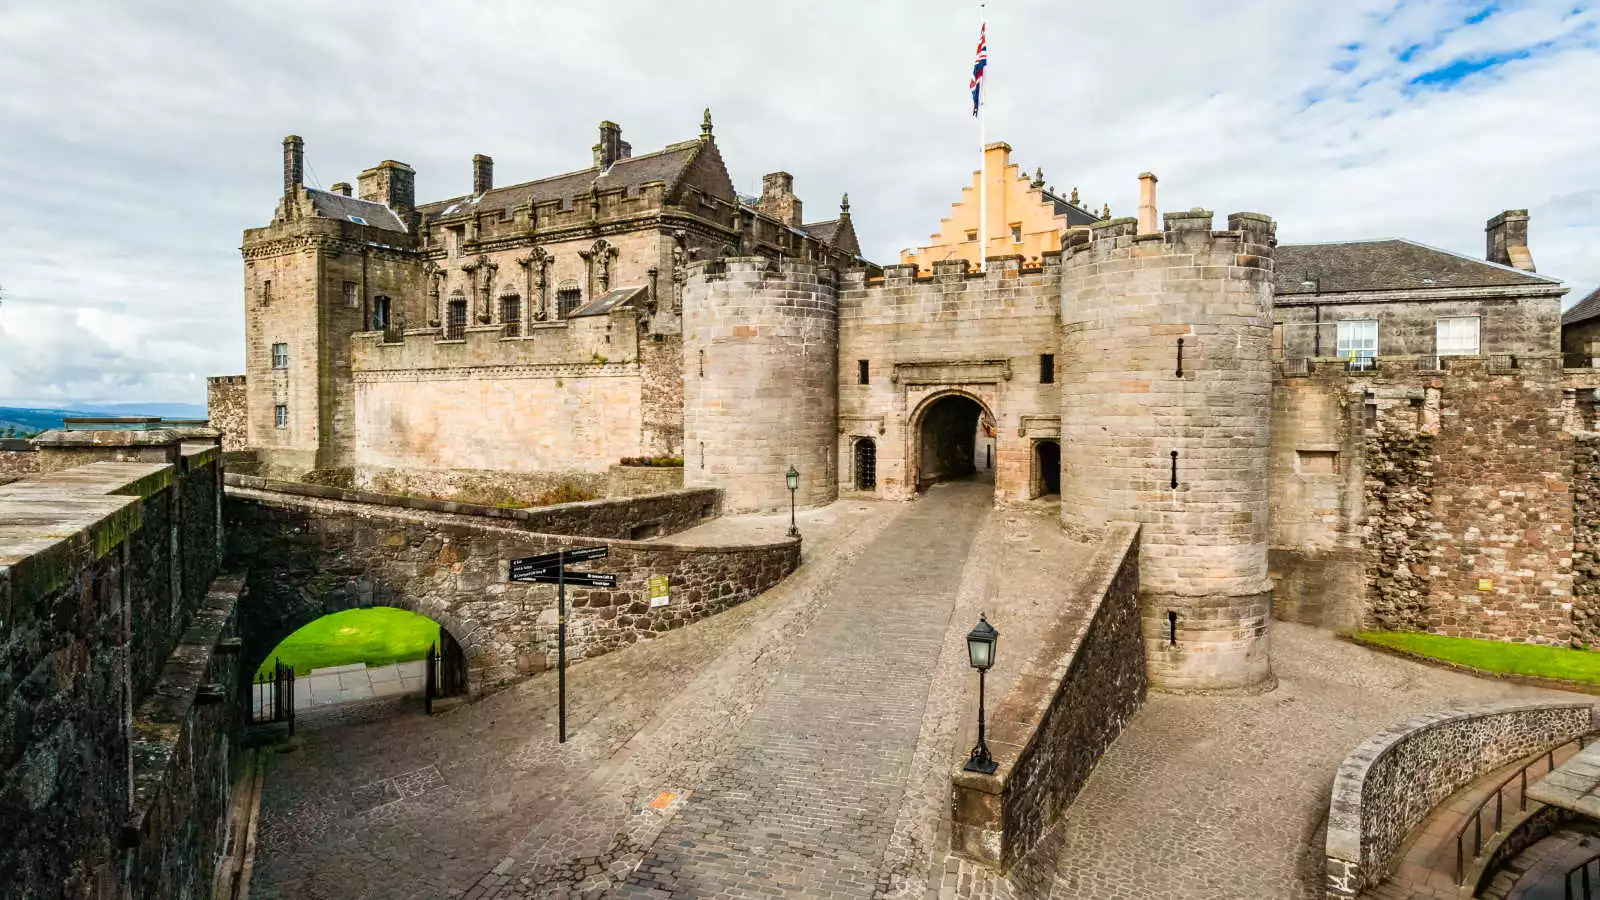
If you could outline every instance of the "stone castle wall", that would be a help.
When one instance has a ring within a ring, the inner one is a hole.
[[[1273,572],[1277,584],[1276,611],[1279,617],[1336,628],[1385,628],[1560,645],[1573,638],[1574,535],[1583,525],[1582,444],[1575,459],[1556,359],[1548,356],[1520,358],[1516,368],[1497,369],[1490,357],[1451,357],[1444,371],[1419,371],[1413,359],[1384,359],[1374,372],[1346,373],[1340,361],[1318,360],[1310,374],[1281,377],[1276,389],[1273,429]]]
[[[987,273],[971,272],[965,260],[935,264],[933,276],[917,277],[915,266],[889,266],[881,283],[867,284],[864,272],[846,274],[839,296],[840,344],[838,357],[839,423],[837,455],[840,486],[847,490],[854,486],[855,443],[863,439],[876,441],[876,497],[905,500],[916,494],[919,478],[918,428],[931,400],[954,393],[979,401],[995,426],[993,467],[998,500],[1026,500],[1040,493],[1035,443],[1060,438],[1060,386],[1043,382],[1041,357],[1058,353],[1059,258],[1051,253],[1042,268],[1023,271],[1020,257],[991,258]],[[860,383],[861,362],[867,363],[867,384]]]
[[[792,465],[799,473],[798,505],[808,507],[829,503],[837,497],[838,353],[839,326],[837,298],[831,272],[798,262],[775,265],[756,257],[692,264],[684,294],[684,406],[685,486],[716,486],[725,491],[725,509],[731,513],[786,509],[791,501],[784,475]]]
[[[461,341],[444,341],[435,332],[408,333],[401,342],[386,342],[379,332],[354,336],[355,418],[351,461],[357,483],[373,486],[376,472],[424,472],[462,470],[548,475],[583,473],[599,476],[625,456],[642,455],[643,400],[638,319],[631,309],[616,314],[526,325],[519,337],[507,337],[500,325],[469,326]]]
[[[215,446],[187,445],[175,462],[103,462],[37,475],[0,488],[0,769],[0,896],[23,898],[139,897],[153,900],[209,893],[236,757],[241,696],[230,690],[202,699],[202,683],[236,684],[236,659],[217,650],[231,634],[236,594],[214,577],[218,564],[219,451]]]
[[[229,452],[244,450],[248,445],[248,408],[247,375],[208,377],[207,382],[207,408],[210,427],[222,432],[222,448]]]
[[[1167,213],[1164,233],[1137,236],[1135,219],[1113,220],[1075,237],[1062,259],[1062,523],[1070,533],[1093,538],[1112,522],[1135,520],[1143,525],[1140,575],[1144,633],[1152,685],[1167,689],[1248,689],[1271,683],[1266,637],[1271,598],[1268,576],[1268,452],[1272,381],[1270,352],[1274,227],[1269,218],[1247,213],[1230,215],[1228,232],[1213,232],[1211,212]]]

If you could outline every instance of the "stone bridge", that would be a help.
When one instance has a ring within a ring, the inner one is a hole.
[[[469,694],[480,695],[555,664],[557,587],[508,582],[509,559],[600,543],[608,547],[608,558],[585,568],[617,575],[614,589],[568,588],[568,661],[601,655],[739,604],[781,581],[799,562],[800,540],[726,546],[682,545],[634,537],[670,535],[717,514],[721,492],[704,488],[527,510],[499,508],[376,494],[229,474],[225,510],[228,557],[250,571],[248,598],[239,611],[244,665],[254,668],[291,632],[327,614],[360,607],[393,606],[427,616],[443,626],[445,653],[464,657]],[[670,600],[664,605],[651,607],[647,585],[653,575],[667,578]]]

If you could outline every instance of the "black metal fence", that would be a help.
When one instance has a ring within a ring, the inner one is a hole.
[[[1595,855],[1569,870],[1565,875],[1564,892],[1565,900],[1593,900],[1595,893],[1595,885],[1600,882],[1600,855]]]
[[[251,725],[278,723],[286,723],[291,737],[294,731],[295,715],[295,699],[294,695],[295,673],[292,667],[283,664],[275,658],[272,671],[258,674],[251,686],[249,721]]]
[[[1464,883],[1468,864],[1477,860],[1482,855],[1484,842],[1499,833],[1503,827],[1506,790],[1514,784],[1520,785],[1516,796],[1517,812],[1527,811],[1527,787],[1529,770],[1543,762],[1546,776],[1556,768],[1555,757],[1557,751],[1574,744],[1581,751],[1596,735],[1590,734],[1562,742],[1550,748],[1524,765],[1514,774],[1504,780],[1490,796],[1486,796],[1463,823],[1455,835],[1456,849],[1455,881],[1458,885]],[[1493,827],[1485,833],[1484,817],[1491,802],[1493,806]],[[1469,829],[1471,833],[1471,855],[1466,854]]]
[[[431,715],[435,699],[468,693],[464,652],[446,633],[445,638],[448,648],[443,648],[438,644],[431,645],[426,657],[425,676],[425,711]]]

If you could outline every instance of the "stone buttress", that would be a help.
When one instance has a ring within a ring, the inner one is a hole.
[[[784,476],[792,465],[800,475],[795,501],[801,508],[827,504],[837,498],[838,352],[838,304],[833,270],[800,263],[776,263],[760,258],[733,258],[692,264],[684,291],[684,486],[714,486],[724,489],[724,513],[783,510],[791,503]]]
[[[1129,519],[1142,524],[1140,591],[1143,636],[1152,687],[1171,691],[1246,691],[1272,687],[1267,628],[1271,596],[1268,574],[1268,451],[1272,382],[1270,353],[1275,223],[1264,215],[1231,214],[1226,232],[1213,232],[1211,212],[1167,213],[1162,232],[1139,236],[1135,218],[1108,220],[1073,237],[1062,262],[1062,524],[1077,539],[1095,538],[1112,522]]]

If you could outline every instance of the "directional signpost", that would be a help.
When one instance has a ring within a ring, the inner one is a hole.
[[[616,585],[616,575],[588,572],[568,572],[565,566],[605,558],[608,554],[608,547],[598,546],[557,552],[511,560],[509,567],[509,580],[518,582],[558,585],[558,739],[564,744],[566,736],[566,686],[565,682],[566,654],[566,615],[565,590],[567,585],[594,588],[610,588]]]

